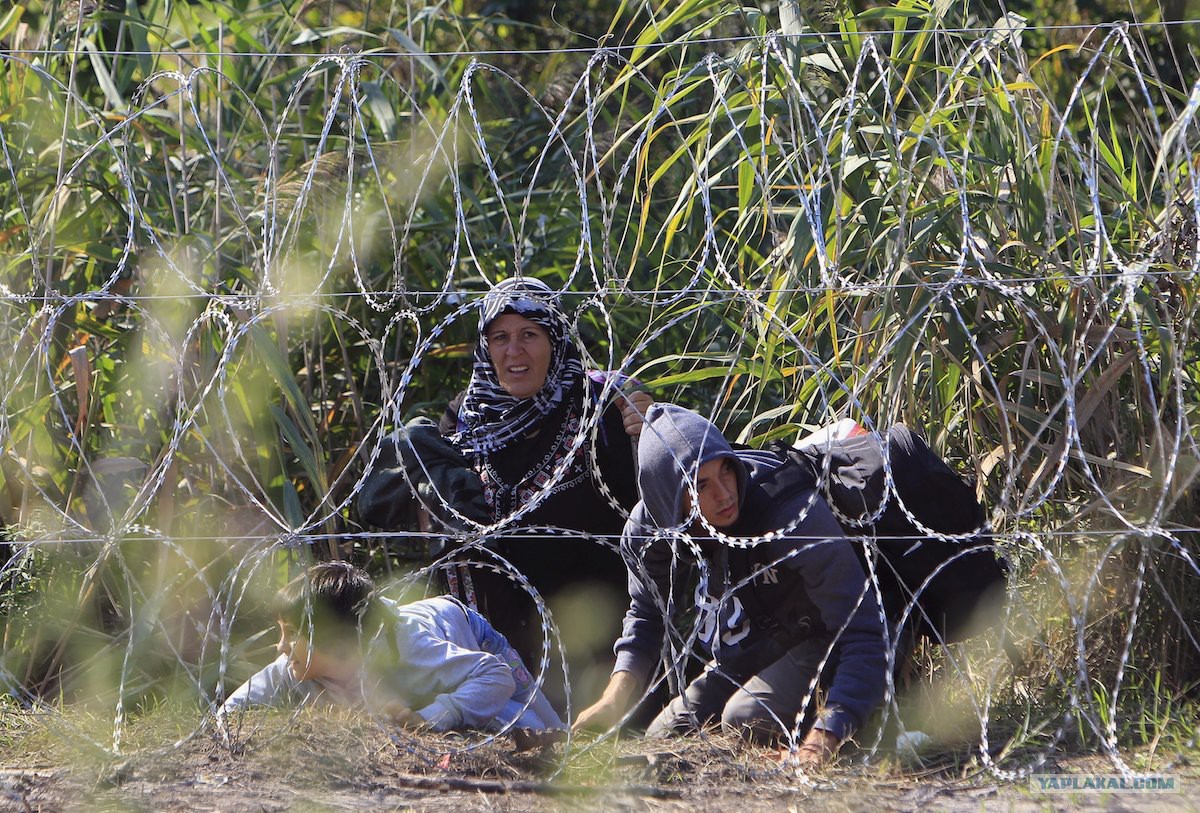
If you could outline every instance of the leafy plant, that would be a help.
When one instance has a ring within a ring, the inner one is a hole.
[[[983,20],[966,4],[906,0],[853,12],[831,3],[807,4],[784,32],[762,8],[713,1],[575,4],[577,35],[531,5],[448,2],[419,10],[392,4],[145,0],[109,6],[29,0],[0,15],[0,136],[6,182],[0,186],[0,327],[11,355],[2,370],[0,517],[9,535],[8,601],[44,601],[63,626],[6,619],[6,634],[49,654],[6,671],[16,685],[65,685],[105,658],[118,700],[160,696],[176,664],[202,662],[203,685],[223,669],[232,622],[192,631],[207,644],[185,652],[168,627],[192,611],[233,618],[253,603],[239,585],[249,571],[268,584],[308,557],[351,556],[382,569],[408,566],[357,522],[352,503],[378,438],[407,414],[437,415],[468,378],[478,294],[511,273],[534,274],[560,288],[593,364],[636,374],[655,395],[711,413],[731,434],[753,445],[794,436],[844,415],[875,427],[901,421],[928,431],[933,445],[976,477],[1015,565],[1013,599],[1044,589],[1046,570],[1072,570],[1091,541],[1129,532],[1156,542],[1102,549],[1127,577],[1127,550],[1146,551],[1144,594],[1120,596],[1119,616],[1146,599],[1165,634],[1136,636],[1132,658],[1159,652],[1156,698],[1194,683],[1195,656],[1163,655],[1196,583],[1196,539],[1172,527],[1193,524],[1197,404],[1194,78],[1146,38],[1116,26],[1065,43],[1030,25],[1054,9]],[[1081,661],[1119,681],[1109,650],[1089,638]],[[30,541],[75,547],[37,567]],[[1077,667],[1069,660],[1038,660],[1048,674]],[[590,35],[607,49],[567,52]],[[73,660],[58,643],[87,639]]]

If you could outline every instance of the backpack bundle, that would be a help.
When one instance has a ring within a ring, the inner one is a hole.
[[[1000,606],[1006,588],[1007,564],[995,551],[984,511],[973,486],[956,474],[917,434],[900,424],[887,430],[886,439],[877,432],[826,440],[799,448],[778,444],[771,448],[785,463],[772,487],[777,493],[799,486],[820,489],[851,541],[866,570],[869,546],[879,551],[874,564],[886,615],[894,623],[909,609],[906,625],[916,633],[944,643],[957,642],[997,623],[999,612],[988,618],[976,617],[981,609]],[[891,470],[892,488],[887,487],[887,470]]]

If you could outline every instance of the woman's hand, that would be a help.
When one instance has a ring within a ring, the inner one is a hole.
[[[649,407],[654,403],[654,399],[649,394],[639,390],[621,396],[618,403],[622,415],[623,423],[626,433],[632,437],[640,435],[643,427],[645,414]]]

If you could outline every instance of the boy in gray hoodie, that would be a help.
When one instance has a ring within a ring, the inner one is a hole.
[[[377,596],[369,575],[345,561],[316,564],[283,587],[275,599],[280,632],[279,657],[232,693],[220,709],[220,717],[247,706],[299,704],[326,701],[337,704],[362,705],[396,725],[440,731],[467,729],[496,731],[512,723],[519,747],[530,747],[553,739],[565,726],[511,646],[482,616],[451,597],[436,597],[402,605]]]
[[[886,683],[886,650],[878,598],[827,504],[813,488],[802,488],[768,499],[761,485],[780,473],[781,461],[771,453],[733,449],[715,426],[694,412],[673,405],[656,403],[647,413],[638,452],[640,501],[623,530],[622,548],[629,571],[630,605],[616,647],[616,665],[602,699],[579,715],[575,728],[602,728],[614,725],[629,709],[659,662],[664,635],[668,631],[676,665],[697,638],[707,652],[705,670],[649,725],[648,735],[664,735],[718,720],[728,729],[792,741],[793,732],[809,729],[795,757],[809,768],[830,758],[882,701]],[[689,637],[670,627],[672,616],[690,597],[697,612],[696,628]],[[680,595],[687,578],[689,552],[701,575],[693,597]],[[814,699],[819,679],[826,688],[825,702],[818,715]]]

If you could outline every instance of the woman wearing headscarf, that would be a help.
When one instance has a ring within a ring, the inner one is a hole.
[[[537,589],[563,624],[578,612],[590,620],[589,629],[563,628],[574,686],[582,681],[575,664],[587,664],[607,632],[618,629],[627,598],[626,569],[615,548],[627,512],[637,501],[634,457],[631,438],[641,432],[642,418],[652,399],[642,391],[622,394],[610,386],[608,399],[602,403],[606,373],[587,373],[556,294],[545,284],[531,278],[511,278],[498,284],[483,300],[471,379],[467,388],[452,401],[441,423],[442,431],[479,474],[493,523],[525,509],[518,521],[521,527],[548,526],[605,537],[613,544],[575,534],[549,535],[538,533],[505,536],[493,546]],[[539,655],[542,641],[537,615],[527,595],[509,580],[478,572],[475,579],[481,602],[494,622],[527,657]],[[594,444],[588,435],[577,445],[580,434],[595,431]]]

